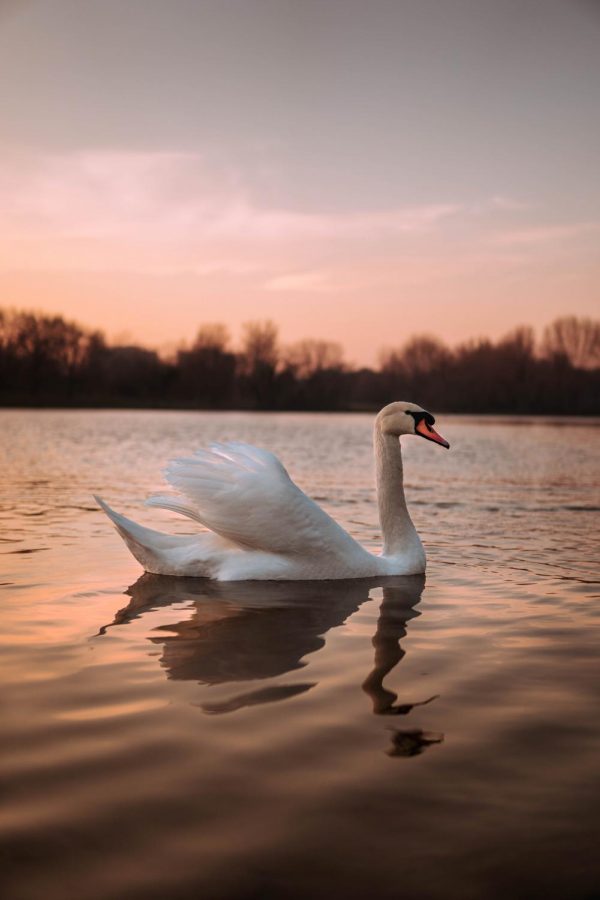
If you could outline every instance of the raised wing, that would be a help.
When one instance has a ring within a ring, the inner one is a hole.
[[[211,530],[242,548],[293,556],[355,552],[361,546],[326,513],[296,486],[277,457],[271,452],[238,442],[211,445],[209,450],[198,450],[193,457],[172,460],[165,472],[167,481],[185,495],[193,505],[193,510],[182,506],[178,509],[195,518]]]

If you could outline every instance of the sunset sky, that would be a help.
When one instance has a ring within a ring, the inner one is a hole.
[[[354,362],[374,362],[381,347],[401,344],[414,332],[431,332],[451,342],[483,334],[496,336],[522,322],[539,328],[561,313],[600,314],[600,5],[591,0],[118,0],[0,0],[0,305],[59,312],[109,334],[159,346],[192,337],[200,322],[224,321],[236,338],[244,320],[273,318],[285,342],[311,335],[341,341]]]

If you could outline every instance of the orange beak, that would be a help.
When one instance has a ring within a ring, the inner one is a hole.
[[[415,429],[418,434],[427,439],[435,442],[449,450],[450,445],[445,439],[426,423],[425,419],[420,419],[417,423]]]

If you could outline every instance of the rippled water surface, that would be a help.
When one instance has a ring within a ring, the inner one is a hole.
[[[409,506],[428,553],[428,576],[374,582],[225,584],[144,575],[90,495],[98,492],[119,510],[155,527],[186,533],[191,523],[139,502],[160,485],[163,461],[215,439],[242,439],[277,451],[297,482],[364,543],[375,549],[379,542],[372,474],[371,416],[213,414],[158,412],[0,411],[1,744],[0,873],[8,900],[139,898],[227,900],[321,898],[588,898],[598,896],[594,793],[599,748],[597,634],[600,427],[597,422],[484,420],[438,416],[439,429],[453,444],[450,452],[415,438],[403,439]]]

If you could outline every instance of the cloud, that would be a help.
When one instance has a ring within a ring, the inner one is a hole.
[[[509,196],[498,194],[491,197],[489,203],[490,208],[505,211],[517,211],[526,210],[530,208],[528,204]]]
[[[6,271],[125,272],[203,279],[213,286],[251,285],[271,293],[321,294],[371,289],[379,285],[439,283],[439,279],[501,267],[522,265],[530,247],[581,236],[598,226],[591,222],[556,226],[537,224],[494,233],[498,223],[523,222],[525,205],[513,197],[495,192],[477,202],[434,202],[384,209],[359,208],[345,213],[321,209],[301,210],[263,203],[243,174],[199,153],[90,150],[68,154],[6,156],[0,166],[0,268]]]
[[[508,231],[494,236],[492,242],[501,245],[533,245],[546,244],[558,241],[568,240],[581,237],[600,228],[600,222],[589,221],[562,225],[544,225]]]
[[[202,165],[202,158],[194,154],[175,153],[89,152],[57,156],[35,156],[6,163],[0,170],[1,227],[3,232],[26,238],[39,236],[74,237],[150,236],[183,229],[197,218],[209,223],[224,196],[233,194],[236,189],[234,176],[222,171],[218,179]]]
[[[264,285],[266,290],[277,292],[327,293],[338,291],[342,286],[339,279],[332,278],[332,274],[324,271],[313,270],[315,271],[295,272],[282,275],[268,280]]]
[[[22,239],[40,236],[82,238],[129,237],[139,239],[172,239],[184,237],[205,240],[272,241],[346,238],[425,232],[459,211],[460,207],[450,204],[434,204],[387,210],[363,210],[347,214],[308,212],[264,207],[256,202],[238,174],[226,169],[216,170],[199,154],[174,153],[88,152],[69,155],[33,157],[5,164],[0,171],[0,228],[3,235]]]

